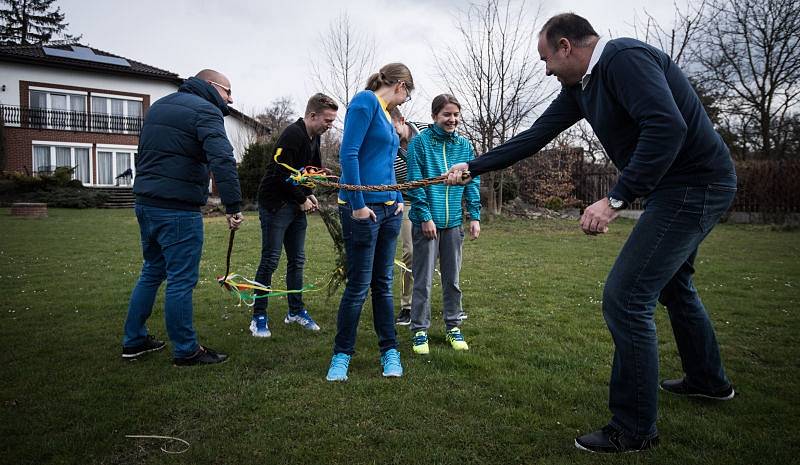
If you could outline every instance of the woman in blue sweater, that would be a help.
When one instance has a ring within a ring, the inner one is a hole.
[[[409,217],[413,225],[412,230],[414,253],[412,268],[414,279],[410,328],[413,335],[413,349],[415,354],[429,354],[428,335],[431,313],[430,296],[434,267],[438,255],[440,265],[443,297],[443,315],[446,328],[446,338],[454,350],[469,350],[460,329],[462,308],[459,276],[461,265],[461,253],[464,234],[462,227],[462,201],[465,201],[470,220],[469,231],[471,239],[476,239],[480,232],[480,203],[479,180],[475,178],[463,186],[437,184],[410,190],[407,194],[411,202]],[[474,151],[471,142],[456,132],[460,119],[461,106],[455,97],[449,94],[442,94],[434,98],[432,105],[432,116],[434,123],[424,130],[408,144],[408,181],[434,177],[446,173],[454,164],[468,162],[473,159]]]
[[[403,371],[397,346],[394,319],[392,287],[393,265],[397,237],[401,227],[403,204],[403,198],[399,191],[369,192],[340,190],[339,207],[346,256],[347,282],[339,307],[333,357],[326,377],[327,381],[346,381],[350,360],[354,352],[358,322],[367,293],[371,289],[374,325],[379,341],[381,366],[385,377],[401,377]],[[396,183],[393,164],[400,143],[388,112],[409,100],[414,87],[412,75],[406,66],[400,63],[386,64],[368,79],[366,89],[353,97],[348,108],[344,124],[344,132],[340,151],[341,183],[357,185],[387,185]]]

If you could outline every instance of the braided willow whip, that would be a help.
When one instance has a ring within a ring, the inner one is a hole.
[[[256,299],[306,292],[317,291],[329,286],[329,296],[338,286],[344,278],[344,267],[343,250],[339,247],[340,264],[334,272],[326,285],[321,288],[311,285],[307,285],[297,290],[278,290],[236,274],[230,275],[230,262],[234,242],[235,230],[230,230],[226,260],[226,268],[225,275],[217,278],[219,284],[248,306],[254,305]],[[318,185],[353,191],[370,191],[375,192],[408,190],[444,182],[448,175],[444,174],[437,177],[390,185],[358,185],[346,184],[338,182],[338,178],[326,169],[310,166],[298,170],[277,160],[283,149],[278,148],[274,157],[274,161],[288,170],[292,173],[287,180],[296,185],[312,188]],[[323,218],[335,243],[341,235],[341,226],[338,226],[338,237],[331,223],[336,223],[329,211]],[[471,176],[466,170],[462,175],[462,179],[467,179]],[[395,259],[395,263],[405,269],[402,264]]]
[[[292,173],[286,180],[294,184],[310,188],[316,187],[317,185],[342,189],[350,191],[369,191],[374,192],[408,190],[423,187],[444,182],[447,178],[447,173],[436,177],[402,183],[389,185],[358,185],[346,184],[338,182],[338,178],[329,170],[312,166],[307,166],[299,170],[281,162],[278,159],[282,152],[282,148],[278,148],[274,157],[274,161],[288,170]],[[462,175],[462,179],[468,179],[470,176],[469,171],[465,171]]]

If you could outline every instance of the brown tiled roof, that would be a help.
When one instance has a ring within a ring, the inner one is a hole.
[[[136,61],[77,43],[64,45],[46,45],[46,47],[72,51],[71,45],[89,48],[97,55],[126,59],[130,67],[107,63],[96,62],[65,57],[46,55],[42,45],[0,44],[0,61],[24,63],[72,69],[79,69],[112,74],[133,75],[153,79],[163,80],[178,84],[183,81],[177,74]]]

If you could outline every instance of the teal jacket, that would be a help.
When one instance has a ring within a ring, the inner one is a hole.
[[[466,200],[466,208],[471,220],[480,220],[480,203],[479,180],[476,176],[466,186],[451,186],[440,183],[410,190],[406,193],[412,202],[408,218],[416,225],[433,219],[436,226],[441,229],[456,227],[462,225],[462,200]],[[407,180],[411,181],[435,177],[445,174],[454,164],[472,160],[474,156],[472,144],[465,138],[455,133],[448,133],[435,124],[431,124],[409,143],[407,156],[408,170]]]

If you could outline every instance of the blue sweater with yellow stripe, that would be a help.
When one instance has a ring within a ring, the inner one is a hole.
[[[479,178],[475,177],[464,186],[459,185],[453,186],[437,184],[410,190],[406,193],[412,202],[409,217],[414,225],[433,220],[437,227],[442,229],[460,226],[462,222],[462,199],[466,201],[466,206],[471,220],[480,220],[480,207]],[[412,181],[444,175],[454,164],[472,160],[474,156],[472,144],[465,138],[455,133],[449,133],[433,123],[410,142],[407,155],[408,171],[408,181]]]
[[[351,101],[346,113],[343,137],[340,150],[341,182],[346,184],[363,185],[389,185],[397,183],[393,166],[399,144],[399,139],[387,113],[376,95],[372,91],[366,90],[357,93]],[[339,199],[349,204],[353,210],[363,208],[366,203],[383,203],[404,202],[400,191],[377,192],[368,192],[340,190]]]

